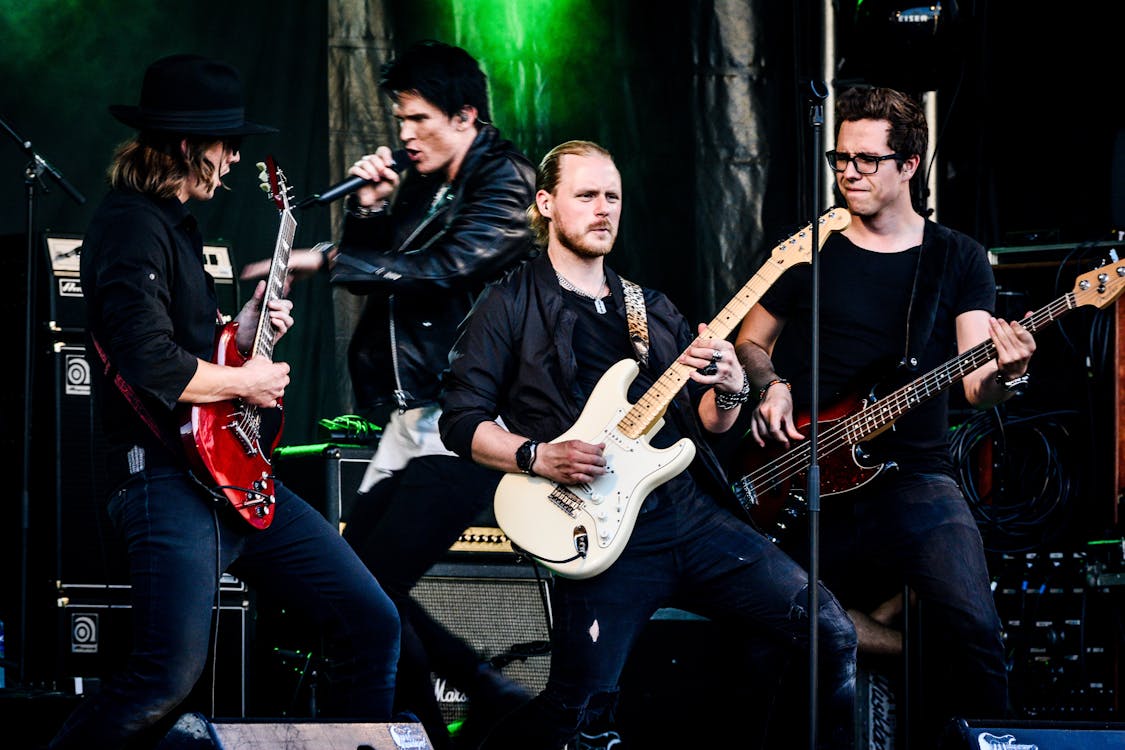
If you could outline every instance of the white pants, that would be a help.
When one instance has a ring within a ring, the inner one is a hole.
[[[401,412],[397,410],[393,411],[381,433],[377,449],[370,461],[359,487],[359,492],[366,492],[378,482],[388,477],[395,471],[402,469],[413,458],[430,455],[456,456],[445,447],[440,438],[438,427],[438,421],[441,413],[440,406],[433,404]]]

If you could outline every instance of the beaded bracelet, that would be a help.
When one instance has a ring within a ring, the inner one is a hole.
[[[763,401],[769,389],[775,385],[780,384],[785,385],[787,389],[791,391],[792,389],[791,383],[787,379],[781,378],[775,378],[763,386],[758,393],[758,400]]]
[[[388,205],[388,201],[384,200],[369,207],[361,205],[357,202],[353,201],[349,201],[346,205],[346,212],[354,217],[363,219],[372,217],[383,212]]]
[[[716,407],[720,410],[727,411],[735,408],[748,401],[750,389],[749,380],[745,370],[743,370],[743,383],[740,391],[733,393],[724,392],[714,388],[714,398]]]

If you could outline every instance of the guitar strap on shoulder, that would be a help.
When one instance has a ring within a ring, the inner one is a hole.
[[[622,277],[619,277],[623,287],[624,299],[630,339],[636,353],[638,361],[644,366],[648,366],[649,341],[647,325],[647,317],[642,288],[638,285]]]
[[[933,332],[946,274],[947,260],[950,254],[950,233],[948,229],[931,221],[926,221],[923,240],[917,262],[907,315],[904,349],[901,364],[911,372],[918,369],[923,351]]]

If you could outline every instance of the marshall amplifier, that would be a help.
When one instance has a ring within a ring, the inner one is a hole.
[[[80,333],[86,329],[87,317],[79,273],[83,236],[66,234],[48,234],[46,238],[46,248],[51,272],[49,302],[50,328],[57,333]],[[239,311],[239,294],[233,266],[231,247],[217,242],[204,245],[204,267],[214,280],[220,309],[225,315],[232,316]]]
[[[430,568],[411,592],[412,598],[437,621],[472,648],[505,676],[535,694],[545,687],[550,669],[550,652],[549,643],[552,618],[550,607],[550,576],[536,576],[534,568],[528,565],[511,565],[488,562],[479,563],[439,562]],[[437,674],[431,674],[432,685],[444,720],[448,723],[464,720],[468,714],[468,697]]]

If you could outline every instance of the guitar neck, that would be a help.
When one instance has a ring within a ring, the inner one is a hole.
[[[793,264],[811,261],[813,225],[811,223],[774,248],[769,259],[707,326],[700,338],[724,339],[730,334],[773,283]],[[671,401],[690,377],[693,368],[676,362],[665,371],[619,422],[618,428],[624,435],[635,439],[648,432],[662,417]],[[817,224],[823,231],[819,232],[816,250],[820,249],[830,233],[845,228],[851,220],[846,210],[833,208],[817,219]]]
[[[672,399],[688,380],[694,368],[677,362],[666,370],[620,421],[619,428],[623,434],[635,439],[646,433],[663,415]],[[702,336],[721,340],[731,333],[765,292],[788,267],[784,265],[765,264],[708,325]]]
[[[269,302],[283,297],[293,239],[295,235],[296,222],[289,210],[283,210],[281,214],[281,220],[274,252],[263,298],[253,349],[253,353],[272,360],[273,349],[276,336],[275,331],[270,322],[268,311]]]
[[[995,344],[989,339],[969,349],[947,363],[878,400],[868,408],[843,421],[841,426],[849,443],[855,443],[885,427],[910,410],[942,392],[997,356]],[[1074,293],[1070,292],[1020,321],[1020,325],[1034,335],[1077,306]]]

